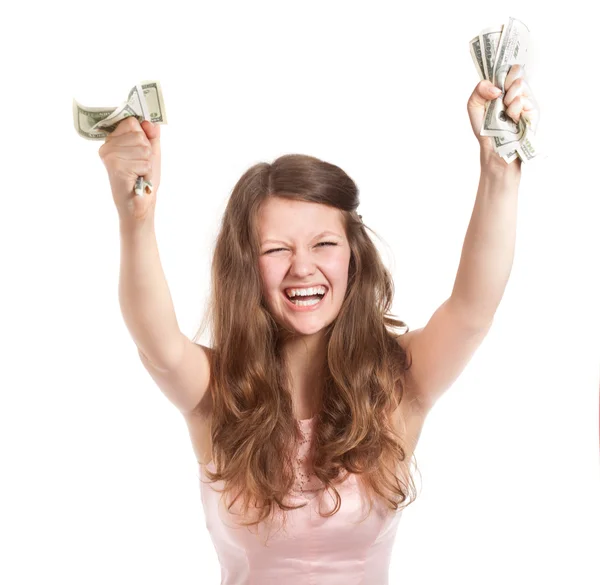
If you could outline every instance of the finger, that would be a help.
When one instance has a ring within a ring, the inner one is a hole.
[[[531,98],[531,91],[529,86],[525,79],[521,77],[517,79],[512,83],[510,87],[505,93],[504,97],[503,102],[505,106],[509,106],[514,100],[518,96],[528,97]]]
[[[484,108],[487,102],[499,96],[500,92],[494,90],[498,89],[488,80],[482,80],[477,84],[468,101],[468,108],[474,107],[479,108]]]
[[[145,122],[142,126],[145,133],[145,136],[148,141],[148,143],[151,147],[154,154],[160,159],[161,154],[160,143],[160,124],[153,124],[148,121],[143,121]]]
[[[144,146],[137,145],[133,146],[126,146],[121,149],[117,152],[116,157],[123,160],[150,160],[152,152],[151,146]]]
[[[139,177],[143,177],[147,181],[151,182],[152,165],[149,161],[145,160],[137,160],[135,161],[131,161],[130,166],[132,171]]]
[[[149,121],[144,120],[141,125],[142,130],[143,130],[146,136],[149,140],[153,140],[160,137],[160,124],[153,124]]]
[[[117,125],[115,129],[111,134],[111,137],[116,137],[131,132],[144,132],[140,124],[137,119],[133,116],[128,116],[128,117],[120,121]]]
[[[538,111],[534,102],[530,98],[523,96],[517,96],[506,110],[506,114],[517,123],[519,122],[520,118],[524,115],[535,125],[534,130],[537,125],[537,121],[539,118]]]
[[[137,176],[141,176],[148,177],[151,181],[151,175],[153,170],[153,166],[151,161],[144,159],[127,158],[117,157],[114,153],[102,159],[107,169],[111,169],[113,173],[119,174],[132,172]],[[127,162],[121,163],[115,162],[115,159],[124,160]]]
[[[140,132],[133,131],[111,138],[111,148],[118,148],[122,147],[131,146],[142,145],[150,147],[151,144],[146,135],[143,131],[138,131]]]
[[[530,97],[525,100],[523,106],[523,110],[521,114],[522,118],[524,116],[529,119],[531,123],[531,127],[534,133],[537,131],[538,126],[540,119],[540,111],[537,103],[535,99]]]
[[[504,86],[504,90],[508,91],[514,81],[525,76],[525,70],[523,65],[517,64],[513,64],[510,69],[505,79]]]

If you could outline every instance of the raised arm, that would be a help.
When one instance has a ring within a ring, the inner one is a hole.
[[[125,323],[136,345],[143,364],[165,395],[185,414],[192,413],[206,393],[210,376],[209,350],[191,341],[180,331],[171,296],[160,260],[154,225],[155,202],[160,180],[160,129],[145,122],[143,127],[133,116],[121,121],[100,149],[100,155],[107,169],[120,223],[121,260],[119,286],[119,301]],[[143,196],[134,195],[134,187],[139,175],[153,182],[154,190]]]
[[[160,260],[154,226],[153,211],[144,221],[137,224],[120,222],[121,259],[119,285],[119,301],[124,320],[131,335],[140,352],[159,370],[167,370],[179,361],[183,350],[183,337],[178,324],[170,292]]]

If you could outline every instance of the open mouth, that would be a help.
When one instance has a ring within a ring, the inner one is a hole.
[[[329,289],[325,286],[325,293],[306,296],[298,296],[291,299],[288,296],[285,291],[281,291],[286,300],[289,305],[295,309],[313,309],[318,307],[322,303],[323,299],[328,295]]]

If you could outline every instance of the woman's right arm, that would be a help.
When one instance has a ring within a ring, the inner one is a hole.
[[[209,348],[194,343],[180,331],[171,296],[159,257],[152,211],[143,222],[135,225],[122,221],[120,225],[121,241],[121,267],[119,285],[119,299],[122,313],[128,329],[137,346],[142,363],[165,396],[185,415],[193,414],[203,401],[208,389],[210,374]]]
[[[191,413],[199,405],[206,393],[210,376],[209,349],[192,342],[180,331],[170,293],[160,260],[154,226],[154,215],[157,192],[160,184],[160,127],[153,127],[146,121],[142,127],[134,116],[121,121],[107,138],[99,153],[107,169],[114,201],[116,205],[120,221],[121,263],[119,285],[119,301],[125,323],[136,345],[143,364],[162,391],[184,414]],[[134,187],[139,176],[153,182],[154,188],[151,192],[140,196],[134,194]]]
[[[135,343],[142,354],[159,370],[168,370],[178,363],[182,354],[184,337],[178,324],[170,292],[160,260],[154,225],[154,212],[152,211],[142,220],[120,220],[121,259],[119,285],[119,301],[125,323]]]
[[[143,364],[161,391],[184,415],[193,414],[200,405],[207,393],[210,375],[209,348],[194,343],[180,331],[171,296],[159,257],[152,211],[143,222],[133,226],[129,223],[121,222],[121,267],[119,285],[119,299],[122,313],[128,329],[137,346]]]

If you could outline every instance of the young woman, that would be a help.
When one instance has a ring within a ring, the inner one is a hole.
[[[480,147],[481,181],[452,294],[435,312],[425,327],[399,335],[392,328],[407,326],[389,315],[394,285],[358,212],[358,187],[341,168],[307,155],[288,155],[251,167],[236,184],[225,211],[212,262],[212,292],[206,318],[211,322],[211,348],[197,344],[204,325],[192,341],[180,332],[157,250],[153,220],[160,175],[160,128],[130,118],[122,121],[100,149],[120,218],[122,244],[120,298],[123,315],[143,363],[159,387],[184,415],[202,474],[201,492],[208,527],[222,565],[223,585],[278,582],[287,584],[387,583],[389,560],[401,511],[416,498],[410,464],[426,415],[440,395],[456,380],[489,330],[512,268],[521,160],[508,165],[494,152],[490,138],[479,136],[486,101],[496,97],[491,82],[483,80],[468,99],[468,115]],[[523,111],[537,124],[539,114],[521,67],[513,66],[505,82],[506,113],[517,122]],[[132,194],[138,175],[151,180],[155,191],[142,197]]]

